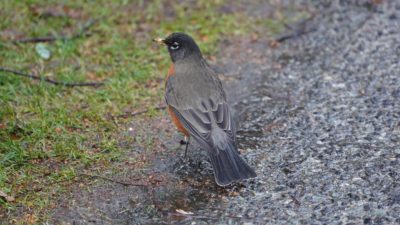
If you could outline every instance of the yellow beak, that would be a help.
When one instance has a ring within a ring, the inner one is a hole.
[[[161,45],[166,45],[165,40],[165,39],[160,38],[157,38],[153,39],[153,41]]]

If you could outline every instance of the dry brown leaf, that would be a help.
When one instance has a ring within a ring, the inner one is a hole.
[[[15,200],[16,199],[12,196],[6,194],[5,192],[1,191],[0,192],[0,198],[3,198],[5,201],[10,202],[14,202]]]
[[[176,212],[184,215],[193,215],[193,212],[187,211],[185,211],[181,209],[176,209]]]
[[[27,224],[32,225],[30,224],[34,225],[32,224],[37,224],[37,218],[36,216],[31,214],[28,214],[24,216],[24,219],[26,223]]]

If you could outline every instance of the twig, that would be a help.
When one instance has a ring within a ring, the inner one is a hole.
[[[187,214],[171,212],[168,212],[169,215],[174,216],[179,216],[184,217],[188,219],[196,219],[215,220],[220,220],[225,217],[226,218],[237,220],[245,221],[260,222],[257,218],[247,217],[236,216],[230,215],[217,216],[211,215],[192,214]]]
[[[315,29],[310,29],[308,30],[302,30],[298,31],[298,30],[291,33],[290,34],[282,35],[275,39],[276,42],[283,42],[289,39],[295,38],[308,33],[315,31]]]
[[[112,179],[110,178],[99,175],[83,173],[78,173],[77,175],[90,177],[91,178],[96,178],[115,183],[120,184],[124,186],[148,186],[148,184],[142,183],[129,183]],[[138,178],[137,180],[139,180]]]
[[[84,26],[73,34],[74,35],[68,36],[62,36],[64,35],[56,36],[38,37],[28,38],[24,38],[18,39],[13,41],[13,43],[29,43],[48,42],[52,42],[58,40],[69,40],[81,37],[86,35],[86,33],[92,26],[98,22],[98,19],[92,19],[87,22],[86,22]]]
[[[291,33],[282,35],[276,38],[275,41],[278,42],[283,42],[289,39],[295,38],[308,33],[312,32],[316,30],[315,28],[306,29],[306,23],[315,17],[314,13],[313,15],[312,15],[306,19],[305,19],[299,23],[298,24],[296,27],[294,27],[288,24],[284,23],[284,26],[288,29],[292,31]]]
[[[115,183],[122,184],[120,185],[127,186],[149,186],[149,184],[145,183],[130,183],[114,180],[110,178],[99,175],[90,174],[84,173],[77,173],[77,175],[76,177],[82,176],[86,176],[87,177],[101,179]],[[17,197],[19,197],[26,193],[27,192],[40,192],[42,191],[44,187],[37,187],[33,188],[28,188],[25,190],[19,193],[18,193]],[[46,183],[46,186],[49,187],[55,184],[57,184],[67,182],[72,180],[69,178],[64,178],[66,179],[57,180]],[[142,178],[136,178],[133,180],[139,180]]]
[[[13,43],[31,43],[46,42],[50,42],[58,40],[64,40],[67,38],[63,37],[48,36],[46,37],[40,37],[28,38],[24,38],[18,39],[13,41]]]
[[[162,110],[166,108],[166,106],[156,106],[158,107],[143,110],[139,111],[131,112],[123,114],[117,116],[115,117],[122,118],[127,118],[129,116],[135,116],[143,114],[149,112],[151,110]]]
[[[300,200],[296,200],[298,199],[294,196],[293,195],[289,195],[291,198],[293,202],[296,206],[300,206],[302,204],[298,201]]]
[[[151,110],[161,110],[166,108],[166,106],[158,106],[157,107],[150,109],[143,110],[141,111],[133,112],[129,115],[131,116],[134,116],[146,113]]]
[[[92,86],[96,87],[99,86],[104,85],[104,82],[80,82],[74,83],[58,81],[50,79],[46,77],[33,75],[34,74],[30,74],[15,70],[2,67],[0,67],[0,72],[4,72],[13,74],[19,76],[26,77],[31,79],[44,81],[50,83],[54,85],[60,85],[68,87],[83,86]]]
[[[40,192],[42,191],[44,187],[43,186],[41,187],[28,188],[22,191],[17,194],[18,197],[22,196],[28,192]],[[46,184],[47,187],[53,186],[51,185],[67,182],[72,180],[68,178],[66,178],[62,179],[48,182]],[[44,177],[39,177],[42,178]]]

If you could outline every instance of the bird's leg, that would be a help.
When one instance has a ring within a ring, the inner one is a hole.
[[[186,136],[184,136],[184,140],[180,140],[180,145],[186,145],[187,143],[186,138],[187,140]]]
[[[187,152],[190,141],[190,135],[189,137],[185,136],[184,137],[185,140],[184,141],[186,142],[185,151],[185,158],[187,158]]]

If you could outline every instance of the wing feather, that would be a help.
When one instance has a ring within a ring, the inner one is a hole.
[[[226,99],[225,93],[223,91],[220,81],[211,74],[214,86],[210,88],[216,91],[212,92],[209,97],[198,93],[203,90],[193,90],[193,93],[188,93],[198,97],[191,98],[187,98],[188,91],[178,89],[180,83],[182,78],[172,75],[167,79],[166,86],[165,100],[172,109],[186,130],[199,142],[203,145],[209,147],[209,150],[215,149],[215,140],[212,140],[211,133],[215,126],[219,127],[234,144],[235,142],[235,128]],[[177,90],[173,88],[177,86]]]

